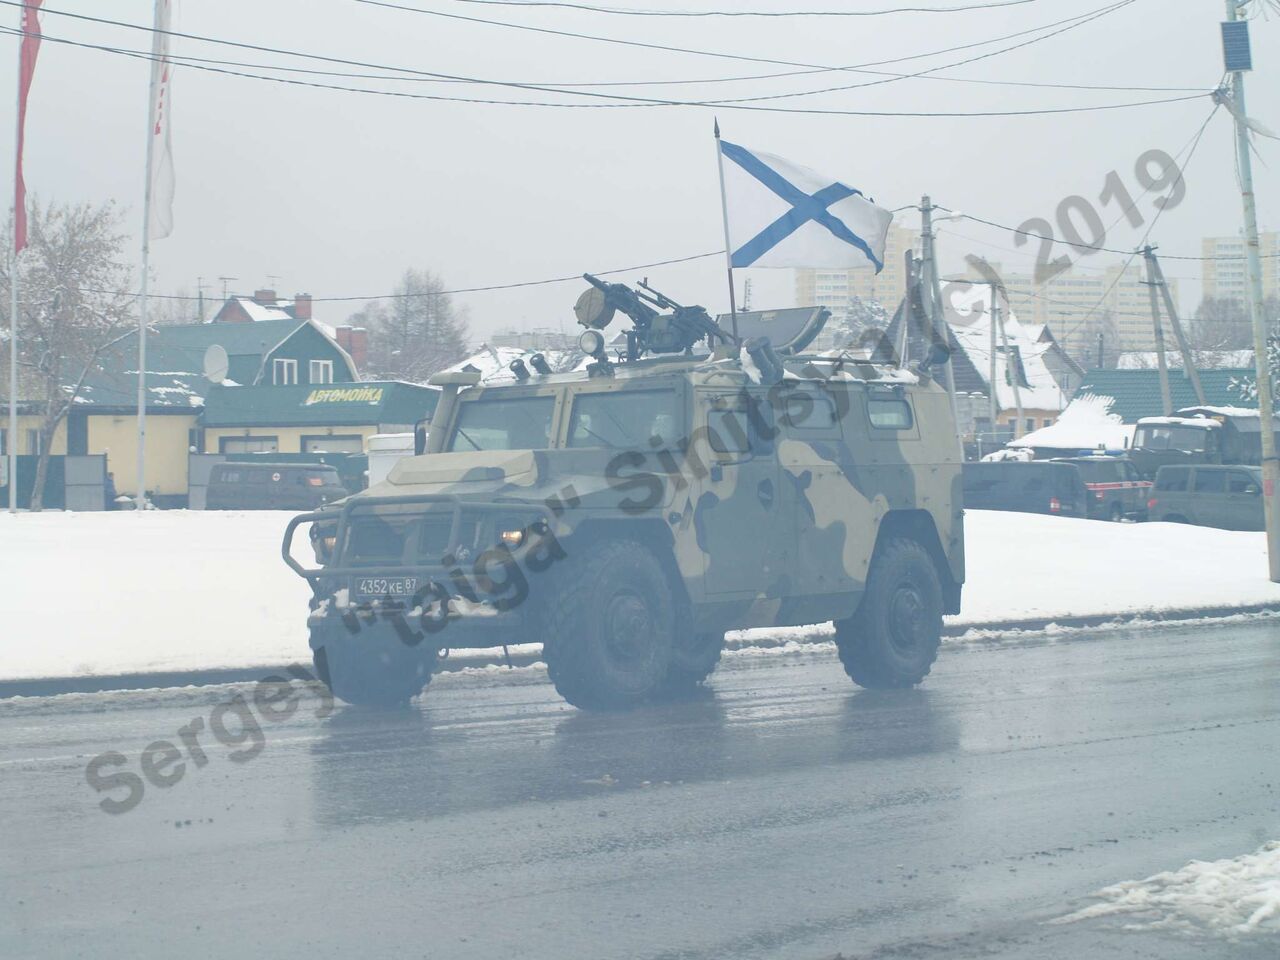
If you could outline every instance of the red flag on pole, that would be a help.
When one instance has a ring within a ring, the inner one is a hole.
[[[23,152],[25,136],[25,120],[28,97],[37,59],[41,38],[38,12],[43,0],[28,0],[22,12],[22,26],[23,36],[20,53],[19,74],[19,96],[15,153],[15,189],[14,206],[15,228],[14,237],[15,255],[25,248],[27,241],[27,213],[25,203],[25,186],[23,172]]]

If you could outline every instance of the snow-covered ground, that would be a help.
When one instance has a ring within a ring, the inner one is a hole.
[[[3,631],[0,635],[0,680],[250,667],[310,660],[304,627],[309,589],[281,561],[278,542],[289,514],[160,511],[135,513],[0,515],[0,582],[3,586]],[[962,615],[949,619],[955,625],[1280,603],[1280,587],[1267,580],[1263,535],[1168,524],[1112,524],[1034,515],[970,511],[966,517],[968,575]],[[734,646],[817,633],[813,630],[755,631],[735,638]],[[307,554],[305,531],[295,541]]]
[[[1128,929],[1167,929],[1190,933],[1214,933],[1233,939],[1252,934],[1280,932],[1280,842],[1270,842],[1252,854],[1210,862],[1193,861],[1179,870],[1162,872],[1140,881],[1122,882],[1102,889],[1095,896],[1101,901],[1050,922],[1061,924],[1102,917],[1121,918]]]

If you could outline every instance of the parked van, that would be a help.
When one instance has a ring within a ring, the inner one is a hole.
[[[338,472],[334,467],[322,464],[226,462],[214,465],[211,471],[206,496],[206,510],[310,510],[345,497],[349,494],[340,481]]]
[[[1079,469],[1089,494],[1087,513],[1091,518],[1118,522],[1125,519],[1141,520],[1147,517],[1147,503],[1152,482],[1143,479],[1135,466],[1127,458],[1091,455],[1071,458],[1056,458],[1053,462],[1076,464]]]
[[[1243,466],[1198,465],[1194,466],[1163,466],[1158,470],[1148,509],[1149,519],[1216,527],[1231,530],[1264,530],[1264,516],[1261,467]]]
[[[962,471],[965,508],[1037,513],[1080,517],[1088,516],[1090,496],[1079,468],[1075,464],[1049,461],[999,461],[993,462],[964,463]]]

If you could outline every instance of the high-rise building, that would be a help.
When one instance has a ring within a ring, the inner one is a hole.
[[[1246,303],[1249,297],[1244,240],[1242,236],[1228,237],[1207,237],[1202,240],[1202,254],[1205,258],[1202,268],[1203,294],[1204,298],[1233,299]],[[1280,232],[1270,231],[1259,234],[1264,297],[1280,296]]]
[[[1102,335],[1104,357],[1113,357],[1119,352],[1154,350],[1154,334],[1145,269],[1139,261],[1126,267],[1116,264],[1097,271],[1073,267],[1039,283],[1031,274],[1004,273],[998,264],[991,265],[1005,284],[1011,305],[1022,322],[1047,325],[1060,345],[1079,363],[1089,366],[1098,364],[1098,336]],[[1173,302],[1178,304],[1178,280],[1167,278]],[[981,275],[970,267],[970,275],[977,278]]]
[[[872,264],[846,269],[798,268],[795,272],[796,304],[803,306],[823,306],[831,311],[833,321],[839,323],[848,322],[851,298],[880,301],[890,315],[904,296],[906,288],[905,252],[918,247],[919,232],[895,225],[890,227],[886,240],[883,270],[877,275]]]

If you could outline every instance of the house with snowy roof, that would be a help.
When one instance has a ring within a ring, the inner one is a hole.
[[[1005,301],[1000,297],[1001,323],[992,324],[991,287],[987,283],[949,283],[945,308],[961,438],[989,449],[1013,438],[1054,423],[1084,375],[1084,371],[1062,348],[1045,325],[1021,323]],[[914,362],[923,359],[928,351],[927,329],[922,325],[923,307],[917,296],[909,311],[906,299],[900,305],[873,356],[879,362]],[[990,414],[993,381],[997,412],[994,425]]]
[[[142,378],[147,416],[147,488],[152,500],[162,506],[183,506],[190,490],[191,455],[360,453],[367,437],[382,430],[408,428],[433,408],[436,391],[416,384],[359,382],[356,362],[321,323],[283,308],[255,305],[281,314],[245,310],[248,319],[153,327],[147,336],[147,369]],[[48,448],[53,457],[104,456],[118,494],[136,494],[138,347],[136,332],[128,334],[100,354]],[[15,448],[21,458],[39,454],[40,404],[22,400]],[[207,368],[225,366],[221,381],[215,384],[206,375]],[[0,426],[0,451],[8,448],[7,428]],[[34,387],[23,390],[30,398],[40,394]]]

